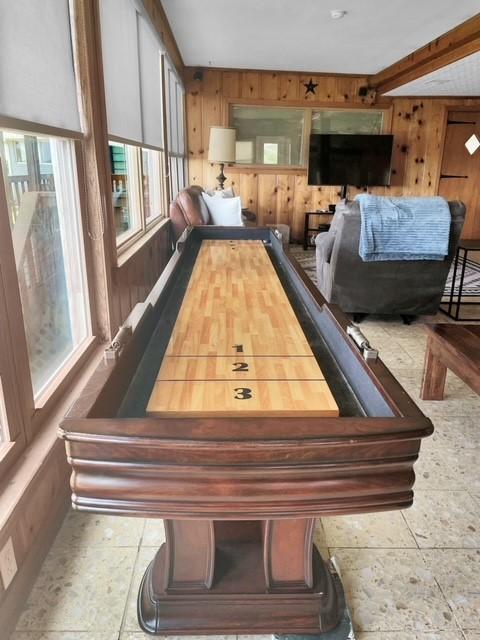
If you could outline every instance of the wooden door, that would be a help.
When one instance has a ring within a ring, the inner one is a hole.
[[[456,111],[448,113],[448,117],[438,194],[449,200],[462,200],[466,206],[466,218],[462,234],[462,239],[480,239],[480,148],[471,156],[464,144],[474,133],[480,140],[480,111]]]

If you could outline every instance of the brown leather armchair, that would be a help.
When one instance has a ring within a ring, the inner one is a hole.
[[[170,216],[172,224],[174,243],[188,226],[196,226],[212,223],[208,209],[201,195],[204,190],[202,187],[194,185],[180,191],[174,200],[170,203]],[[242,215],[244,222],[247,226],[255,224],[256,218],[256,214],[244,208],[242,211]]]
[[[170,203],[170,217],[172,225],[174,243],[188,226],[195,226],[209,224],[210,218],[208,210],[201,196],[203,189],[199,186],[191,186],[180,191],[174,200]]]

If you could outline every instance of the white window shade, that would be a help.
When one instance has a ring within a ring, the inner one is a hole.
[[[184,154],[184,89],[181,81],[173,70],[169,63],[165,60],[166,78],[166,82],[168,94],[168,122],[169,152],[175,154]]]
[[[71,42],[68,0],[43,0],[39,3],[28,0],[0,0],[0,115],[64,129],[80,131],[80,123]]]
[[[161,83],[161,53],[159,40],[152,28],[145,18],[139,15],[138,27],[140,67],[141,102],[143,129],[143,142],[149,145],[163,148],[162,90]]]
[[[109,135],[141,143],[143,138],[140,91],[137,10],[130,0],[100,0],[100,8],[102,51],[108,131]]]
[[[181,84],[177,83],[177,115],[178,137],[178,152],[183,154],[185,150],[184,135],[184,89]]]

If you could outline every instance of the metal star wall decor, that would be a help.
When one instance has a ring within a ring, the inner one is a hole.
[[[306,89],[305,96],[306,96],[310,93],[315,96],[315,89],[318,85],[318,83],[314,83],[312,78],[311,77],[308,83],[303,83]]]

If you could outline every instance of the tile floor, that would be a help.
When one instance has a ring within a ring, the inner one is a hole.
[[[357,516],[329,518],[319,522],[315,538],[317,546],[335,556],[342,572],[344,585],[358,640],[480,640],[480,475],[478,463],[480,454],[480,399],[457,378],[449,374],[444,402],[424,402],[418,399],[425,343],[425,335],[421,320],[410,326],[403,326],[398,319],[382,321],[367,317],[361,327],[389,367],[426,414],[434,420],[435,435],[424,441],[416,468],[417,478],[414,507],[406,511]],[[139,630],[136,619],[136,597],[140,578],[163,538],[162,522],[82,514],[70,512],[46,560],[11,640],[139,640],[146,636]],[[435,320],[446,321],[441,313]]]

